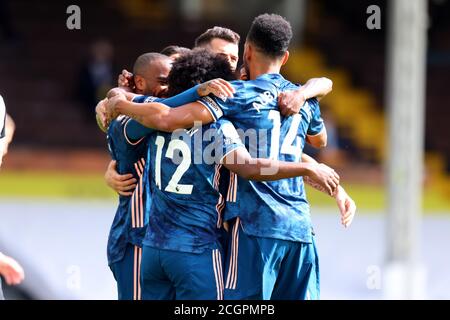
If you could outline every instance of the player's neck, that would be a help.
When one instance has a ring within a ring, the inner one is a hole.
[[[250,66],[250,80],[253,80],[264,74],[267,74],[280,73],[280,71],[281,67],[279,63],[272,63],[265,61],[260,63]]]

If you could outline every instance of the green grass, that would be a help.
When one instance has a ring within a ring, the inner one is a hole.
[[[96,174],[81,174],[69,173],[47,172],[10,172],[6,171],[0,173],[0,196],[5,197],[55,198],[67,198],[96,199],[114,199],[115,193],[106,186],[102,175]]]
[[[101,199],[115,199],[116,194],[105,185],[102,174],[85,174],[50,172],[19,172],[3,171],[0,175],[0,197],[16,197],[52,199],[90,199],[94,200]],[[355,201],[359,209],[378,211],[385,208],[386,200],[385,190],[381,186],[344,184],[345,188]],[[424,195],[424,210],[435,212],[450,212],[450,200],[445,198],[443,194],[431,189],[427,189]],[[307,187],[308,199],[313,206],[324,207],[335,207],[335,201],[330,197],[317,191]]]
[[[345,184],[343,185],[347,192],[353,199],[359,209],[368,210],[380,210],[386,208],[386,203],[387,197],[386,190],[381,186],[368,185],[350,184]],[[423,195],[423,210],[429,212],[450,212],[450,200],[445,198],[444,194],[436,190],[428,188]],[[335,206],[335,200],[330,197],[307,186],[307,191],[308,199],[312,206],[319,206],[330,207]]]

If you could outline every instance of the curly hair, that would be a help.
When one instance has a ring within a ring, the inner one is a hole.
[[[255,45],[266,55],[277,58],[283,56],[288,49],[292,36],[292,29],[290,23],[285,19],[279,15],[275,14],[263,14],[256,17],[253,21],[247,36],[247,40]]]
[[[221,78],[225,80],[236,80],[235,75],[232,71],[229,63],[225,57],[216,54],[204,49],[195,49],[190,52],[181,56],[174,61],[173,65],[168,77],[168,83],[169,87],[167,95],[172,96],[182,92],[198,84],[217,78]]]

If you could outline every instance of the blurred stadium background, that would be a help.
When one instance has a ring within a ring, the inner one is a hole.
[[[113,278],[106,263],[106,240],[115,209],[116,196],[104,183],[103,174],[109,160],[104,136],[96,127],[94,112],[95,102],[114,84],[121,69],[131,70],[135,58],[141,53],[160,50],[171,43],[192,48],[195,37],[211,26],[218,25],[229,27],[244,36],[254,16],[266,12],[280,13],[291,21],[295,31],[290,60],[283,72],[289,79],[302,83],[311,77],[326,76],[334,81],[333,91],[321,104],[329,135],[329,145],[325,151],[307,150],[316,158],[336,168],[341,176],[343,184],[358,206],[357,216],[349,231],[339,225],[338,212],[333,201],[313,190],[308,190],[318,241],[322,275],[322,297],[337,299],[377,299],[385,297],[383,279],[389,243],[386,238],[387,179],[385,170],[390,158],[387,145],[386,69],[389,1],[271,0],[148,0],[50,1],[0,0],[0,92],[17,127],[15,137],[0,173],[0,251],[15,257],[25,266],[26,281],[18,287],[5,289],[6,298],[63,299],[114,299],[116,295]],[[419,236],[419,258],[426,271],[423,298],[450,298],[450,274],[445,266],[450,262],[447,246],[450,240],[450,138],[448,129],[450,92],[446,87],[450,74],[450,0],[429,0],[428,7],[424,180],[423,185],[423,215]],[[66,9],[71,3],[81,7],[81,30],[68,30]],[[376,4],[381,8],[381,29],[369,30],[366,25],[368,6]],[[95,80],[89,72],[91,64],[98,64],[102,72]]]

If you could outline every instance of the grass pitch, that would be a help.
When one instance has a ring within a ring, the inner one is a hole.
[[[7,198],[39,198],[52,199],[109,200],[114,201],[117,195],[107,187],[101,174],[87,174],[59,172],[27,172],[3,171],[0,176],[0,197]],[[382,186],[347,184],[343,184],[344,187],[357,204],[358,209],[372,211],[379,211],[384,209],[386,204],[386,197],[385,190]],[[450,215],[450,200],[437,190],[432,188],[427,188],[424,194],[424,210],[435,212],[448,212]],[[308,198],[312,206],[325,207],[335,207],[335,201],[328,196],[308,187],[307,188]]]

